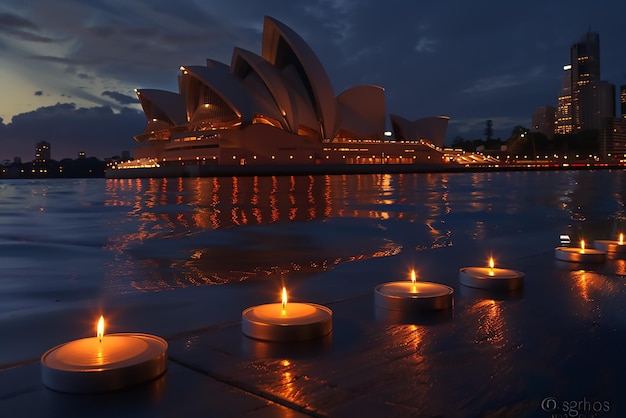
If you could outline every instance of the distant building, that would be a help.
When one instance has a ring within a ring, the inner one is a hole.
[[[615,117],[615,86],[607,81],[594,81],[583,85],[580,89],[580,101],[582,105],[580,108],[579,117],[580,125],[582,130],[600,129],[604,119]]]
[[[600,153],[601,157],[626,158],[626,119],[613,117],[603,119],[599,137]]]
[[[541,133],[547,137],[548,139],[552,139],[555,133],[555,117],[557,109],[551,106],[545,106],[538,107],[533,113],[531,119],[532,127],[531,132],[537,132]]]
[[[150,164],[176,165],[239,166],[287,165],[291,166],[400,164],[404,165],[442,163],[445,133],[450,119],[446,116],[435,116],[411,120],[395,115],[390,115],[395,138],[385,136],[386,105],[383,87],[371,85],[353,86],[337,95],[323,66],[311,48],[295,31],[271,17],[264,17],[261,55],[239,48],[235,48],[229,65],[210,59],[203,65],[180,66],[178,93],[155,89],[135,90],[148,122],[143,132],[134,137],[137,142],[132,167],[144,161]]]
[[[563,67],[565,72],[560,93],[558,99],[558,106],[556,112],[556,134],[576,133],[587,130],[598,130],[605,129],[604,120],[615,117],[615,86],[606,81],[601,80],[600,73],[600,46],[598,33],[589,31],[582,36],[579,42],[572,45],[570,49],[570,64]],[[626,99],[626,91],[622,90],[621,100],[623,104]],[[621,105],[626,109],[626,104]]]
[[[40,162],[45,162],[51,160],[51,154],[50,143],[49,143],[45,141],[41,141],[36,144],[35,151],[35,161]]]
[[[555,134],[568,134],[573,132],[572,111],[571,65],[567,64],[562,68],[566,72],[563,76],[561,90],[558,97],[558,105],[555,118],[556,118]]]
[[[594,129],[584,124],[592,120],[583,118],[593,112],[592,110],[587,110],[591,105],[586,99],[589,91],[582,88],[589,83],[600,81],[600,54],[599,33],[589,31],[585,33],[579,42],[572,45],[570,51],[571,77],[572,99],[572,114],[574,131],[577,132],[586,129]],[[595,129],[599,128],[597,125]]]
[[[626,119],[626,85],[621,85],[620,88],[619,100],[620,104],[620,112],[622,116],[622,119]]]
[[[86,153],[83,151],[79,151],[78,156],[79,159],[84,158],[86,158]]]

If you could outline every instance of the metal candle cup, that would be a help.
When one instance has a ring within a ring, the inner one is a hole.
[[[603,251],[613,253],[626,253],[626,243],[624,242],[624,238],[623,233],[620,233],[618,240],[594,240],[594,248]]]
[[[105,336],[103,332],[96,337],[84,338],[61,344],[47,351],[41,358],[41,377],[44,385],[51,389],[63,392],[80,393],[92,393],[116,390],[142,383],[160,377],[167,369],[167,342],[159,337],[147,334],[129,333],[109,334]]]
[[[581,240],[581,248],[569,247],[555,247],[555,256],[557,260],[582,263],[603,263],[606,259],[606,252],[596,249],[585,248],[585,244],[584,240]]]
[[[279,303],[274,303],[255,306],[248,308],[242,312],[242,331],[246,336],[260,340],[281,342],[300,341],[310,340],[322,337],[332,332],[332,310],[324,306],[310,303],[286,303],[286,290],[283,290],[283,301]]]
[[[494,267],[494,263],[493,258],[490,258],[489,267],[467,267],[459,269],[459,279],[461,284],[469,287],[494,290],[513,290],[522,287],[525,275],[522,272],[514,270]]]
[[[411,271],[412,281],[401,281],[384,283],[375,287],[375,303],[378,307],[389,310],[408,311],[422,311],[446,309],[453,307],[453,295],[454,291],[451,287],[432,282],[416,281],[414,271]]]

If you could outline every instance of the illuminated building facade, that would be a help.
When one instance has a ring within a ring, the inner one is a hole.
[[[570,50],[572,101],[572,118],[574,130],[577,132],[586,129],[594,129],[588,126],[589,122],[586,117],[590,113],[585,109],[590,107],[586,99],[589,93],[588,89],[584,89],[584,86],[590,83],[596,82],[600,80],[600,56],[599,33],[589,31],[583,35],[580,41],[572,45]]]
[[[383,87],[362,85],[349,88],[338,95],[334,93],[329,77],[315,54],[300,36],[284,24],[270,17],[264,19],[261,56],[240,48],[234,48],[230,65],[208,59],[205,66],[191,65],[180,66],[179,93],[153,89],[137,89],[137,94],[147,119],[147,125],[142,133],[135,136],[138,146],[134,152],[135,159],[159,165],[170,164],[203,166],[322,165],[405,165],[443,163],[442,149],[449,118],[445,116],[423,118],[412,122],[397,116],[390,117],[396,136],[392,139],[385,136],[386,107]]]
[[[572,111],[572,94],[571,65],[567,64],[562,68],[565,72],[562,79],[562,84],[560,93],[558,97],[558,104],[556,114],[556,123],[555,134],[567,134],[573,132]]]

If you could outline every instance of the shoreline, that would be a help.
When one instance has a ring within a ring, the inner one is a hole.
[[[231,176],[272,176],[295,175],[335,175],[368,174],[402,174],[425,173],[443,173],[525,171],[558,171],[611,169],[620,170],[626,169],[623,164],[593,163],[575,163],[566,165],[553,163],[535,163],[492,165],[464,165],[442,164],[413,164],[345,165],[308,165],[304,166],[292,165],[251,165],[242,166],[230,165],[226,166],[208,165],[168,165],[156,168],[107,169],[104,178],[111,179],[144,178],[216,177]]]

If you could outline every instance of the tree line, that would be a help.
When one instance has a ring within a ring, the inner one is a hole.
[[[468,152],[474,152],[480,150],[504,153],[508,155],[518,155],[539,156],[549,154],[570,154],[574,153],[589,154],[597,154],[599,150],[599,130],[591,130],[567,134],[556,134],[550,138],[539,132],[532,132],[526,127],[519,125],[514,127],[509,137],[504,140],[500,138],[493,138],[493,129],[492,121],[488,119],[484,133],[485,139],[466,139],[457,135],[451,146],[456,149],[461,149]]]

